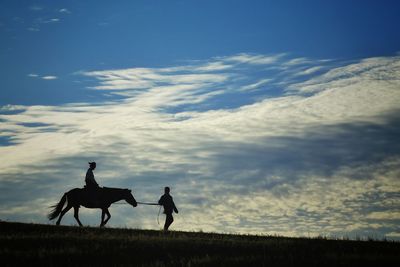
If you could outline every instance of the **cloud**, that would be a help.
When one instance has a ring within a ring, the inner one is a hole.
[[[38,74],[33,73],[26,75],[31,78],[39,78],[45,80],[53,80],[58,79],[58,77],[53,75],[49,75],[41,76]]]
[[[34,28],[38,28],[42,25],[48,24],[57,23],[61,21],[60,18],[45,18],[39,17],[41,18],[36,18],[33,25]]]
[[[302,92],[309,93],[336,88],[343,88],[349,85],[360,84],[369,88],[374,88],[376,87],[369,84],[370,82],[387,81],[395,86],[399,83],[397,78],[400,74],[400,68],[399,57],[389,57],[385,58],[373,58],[362,60],[361,62],[352,64],[337,68],[332,69],[322,75],[310,79],[302,83],[293,85],[288,88]]]
[[[41,30],[40,29],[36,27],[30,27],[26,29],[33,32],[37,32]]]
[[[7,218],[45,220],[46,202],[56,202],[66,190],[82,186],[88,161],[97,161],[96,177],[99,183],[106,186],[133,188],[138,201],[156,201],[166,185],[171,185],[173,195],[180,211],[173,226],[177,229],[229,232],[282,234],[299,236],[312,235],[354,236],[375,233],[383,236],[396,232],[400,162],[400,121],[398,110],[400,99],[399,73],[399,57],[372,58],[338,66],[330,61],[295,59],[282,55],[261,55],[239,54],[165,68],[136,68],[86,71],[75,75],[93,79],[90,90],[122,95],[122,99],[95,104],[85,103],[70,103],[59,106],[26,106],[12,114],[5,112],[13,106],[0,108],[0,130],[8,141],[6,145],[0,146],[0,154],[5,155],[0,163],[1,210],[0,217]],[[111,224],[157,229],[154,210],[141,207],[129,211],[123,207],[113,207]],[[30,209],[39,211],[27,217],[21,215],[27,202]],[[92,224],[98,224],[96,213],[87,213],[87,221]],[[300,63],[302,70],[314,70],[305,75],[295,75]],[[65,222],[74,223],[71,215]],[[21,200],[15,199],[14,195],[23,195]]]
[[[29,7],[30,10],[35,11],[41,11],[45,9],[41,6],[35,5],[33,5]]]
[[[313,73],[321,70],[323,68],[320,66],[313,66],[315,67],[308,68],[297,73],[296,75],[309,75]]]
[[[59,13],[70,14],[72,13],[66,8],[62,8],[58,10]]]
[[[10,111],[23,110],[27,107],[20,105],[13,105],[7,104],[9,105],[1,106],[0,105],[0,110],[3,111]]]
[[[400,211],[392,211],[388,212],[376,211],[367,215],[367,219],[382,220],[400,220]]]
[[[275,63],[286,54],[280,54],[268,56],[262,55],[253,55],[245,53],[241,53],[243,54],[240,54],[223,58],[223,61],[230,62],[244,63],[248,64],[261,65],[266,65]]]
[[[215,61],[217,62],[211,62],[207,64],[197,67],[196,70],[202,72],[200,71],[207,72],[217,71],[226,70],[232,68],[233,66],[229,64],[227,64],[223,62]]]
[[[54,18],[50,19],[46,22],[49,23],[59,22],[61,20],[58,18]]]
[[[88,76],[95,77],[101,81],[99,86],[92,87],[95,89],[102,90],[114,90],[135,89],[148,88],[156,86],[168,84],[171,85],[201,85],[209,83],[223,81],[227,78],[227,74],[222,74],[184,73],[176,73],[175,70],[171,71],[167,69],[152,69],[137,68],[133,69],[114,70],[102,71],[83,72],[82,74]]]
[[[386,236],[389,237],[398,238],[396,239],[400,238],[400,233],[398,232],[389,232],[391,233],[387,233]]]
[[[38,32],[44,29],[45,25],[60,23],[62,20],[59,16],[67,14],[71,14],[71,13],[68,9],[64,8],[54,10],[50,10],[41,6],[34,5],[29,7],[29,9],[39,15],[41,16],[37,16],[32,18],[28,18],[24,19],[31,25],[26,29],[29,31],[34,32]]]
[[[246,85],[241,88],[241,91],[251,91],[259,89],[260,87],[265,85],[269,83],[272,79],[263,79],[259,81],[252,84]]]
[[[301,57],[303,58],[297,58],[291,59],[284,63],[283,65],[286,66],[294,66],[298,65],[309,64],[313,62],[313,60],[307,58]]]
[[[54,80],[58,78],[57,76],[47,75],[49,76],[42,76],[41,79],[48,80]]]

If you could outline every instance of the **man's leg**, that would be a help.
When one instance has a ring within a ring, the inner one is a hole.
[[[164,231],[168,231],[169,226],[171,225],[173,221],[173,217],[172,214],[166,214],[166,219],[164,227]]]

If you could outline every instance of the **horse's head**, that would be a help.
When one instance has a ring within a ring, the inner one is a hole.
[[[133,198],[132,190],[128,189],[124,189],[126,190],[126,193],[125,200],[134,207],[138,206],[137,205],[137,203],[134,197]]]

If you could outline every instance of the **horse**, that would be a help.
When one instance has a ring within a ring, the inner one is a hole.
[[[102,213],[100,227],[104,227],[111,217],[111,215],[108,209],[111,205],[111,204],[120,200],[124,200],[128,203],[134,207],[136,207],[137,203],[131,192],[132,191],[128,189],[114,188],[109,188],[105,187],[97,189],[97,193],[98,201],[94,203],[91,199],[87,189],[75,188],[65,193],[57,205],[49,207],[54,209],[48,214],[49,221],[59,217],[55,225],[60,225],[61,219],[73,206],[74,210],[74,217],[80,226],[83,226],[79,218],[79,209],[81,205],[87,208],[98,208],[102,210]],[[63,208],[67,201],[67,205],[63,210]],[[105,220],[105,215],[108,217]]]

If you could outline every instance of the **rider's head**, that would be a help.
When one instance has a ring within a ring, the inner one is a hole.
[[[170,189],[169,187],[165,187],[164,190],[164,191],[167,195],[168,193],[169,195]]]
[[[96,167],[96,162],[89,162],[89,166],[93,171]]]

